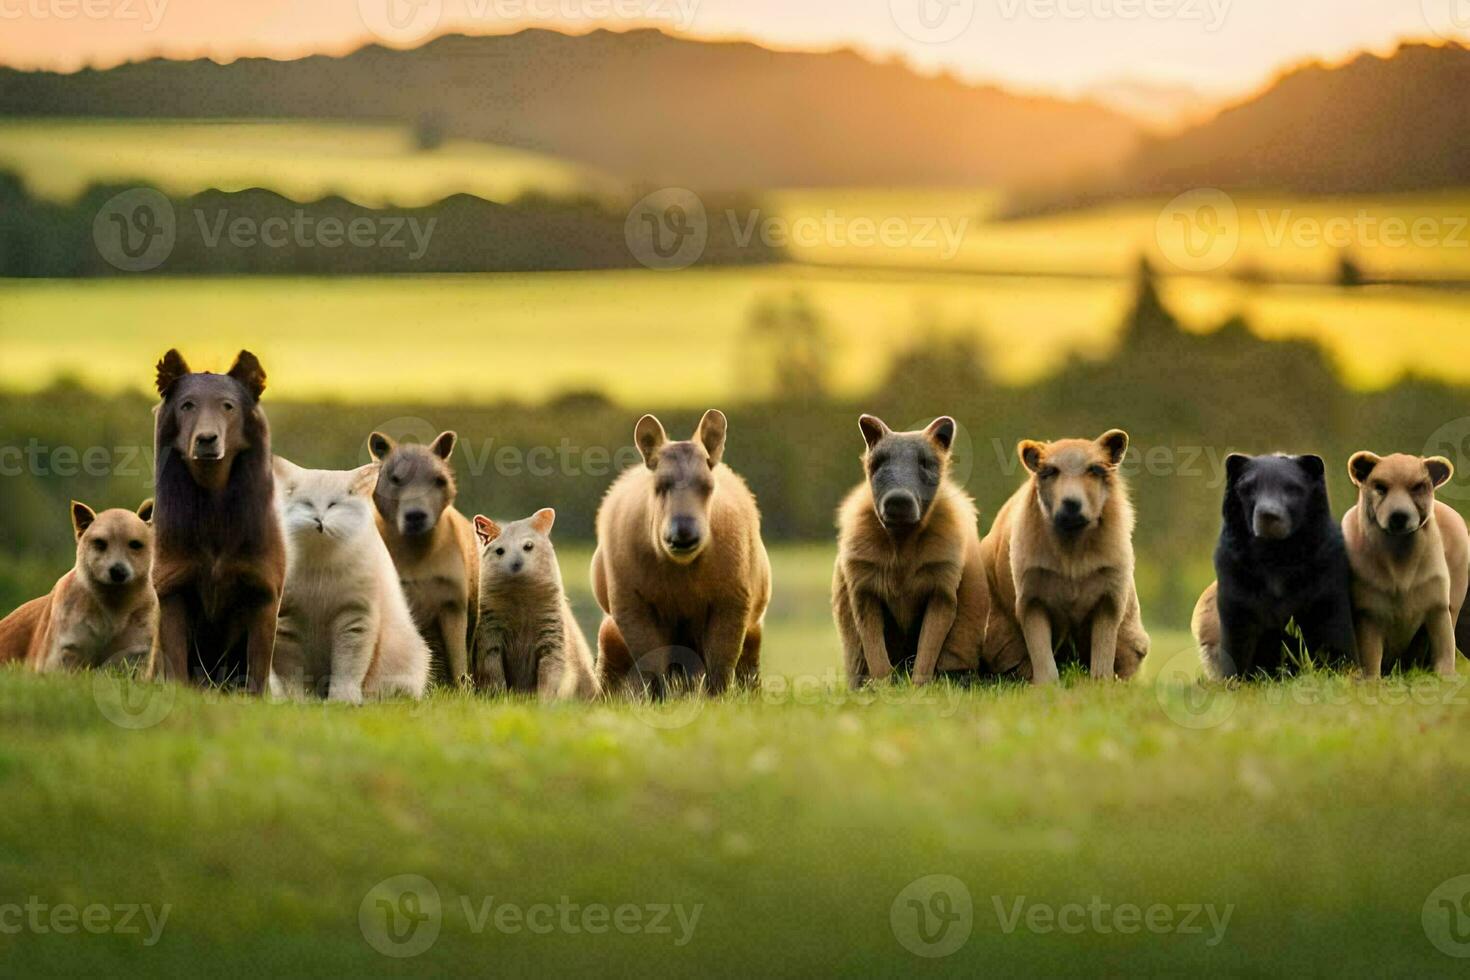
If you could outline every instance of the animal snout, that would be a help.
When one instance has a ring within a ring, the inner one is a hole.
[[[1084,512],[1084,503],[1080,498],[1068,496],[1061,499],[1058,503],[1054,518],[1056,525],[1062,530],[1076,530],[1088,524],[1088,519]]]
[[[127,566],[120,563],[112,565],[107,572],[112,583],[117,584],[124,584],[131,576],[131,569]]]
[[[1388,521],[1388,530],[1394,534],[1402,534],[1414,527],[1414,517],[1404,510],[1396,510],[1390,514]]]
[[[918,498],[912,493],[905,490],[898,490],[888,493],[883,497],[880,508],[881,516],[885,524],[896,525],[915,525],[920,519],[920,508]]]
[[[1253,520],[1253,530],[1256,536],[1267,539],[1277,540],[1287,537],[1290,532],[1290,523],[1285,511],[1275,505],[1261,504],[1256,507]]]
[[[694,550],[701,543],[701,535],[697,522],[689,518],[676,518],[670,522],[664,539],[672,551],[685,552]]]
[[[196,456],[210,457],[219,455],[220,439],[217,433],[200,433],[195,435],[194,444],[194,451]]]
[[[518,558],[510,565],[510,574],[518,574],[523,570],[524,564],[523,560]]]
[[[403,521],[404,530],[408,533],[421,533],[429,529],[429,515],[426,510],[418,509],[412,509],[404,512]]]

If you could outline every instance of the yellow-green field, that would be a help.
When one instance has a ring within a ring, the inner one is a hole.
[[[264,187],[303,203],[336,194],[368,207],[427,205],[459,192],[505,203],[530,190],[556,196],[615,192],[616,184],[592,170],[542,154],[473,141],[449,140],[429,153],[416,149],[413,131],[403,126],[281,121],[221,121],[11,120],[0,121],[0,169],[19,173],[33,194],[59,201],[74,200],[89,184],[137,182],[155,186],[176,197],[213,189],[233,191]]]
[[[879,380],[894,351],[912,342],[916,325],[934,323],[982,337],[992,371],[1007,381],[1027,381],[1054,369],[1067,354],[1104,355],[1132,298],[1130,280],[966,275],[826,269],[790,265],[752,269],[606,272],[353,279],[274,278],[204,279],[130,278],[54,281],[0,280],[0,387],[31,391],[65,374],[107,391],[148,386],[151,365],[169,346],[182,345],[198,363],[222,366],[242,346],[260,352],[270,369],[274,393],[283,397],[487,402],[510,398],[537,400],[571,389],[596,389],[627,403],[655,405],[738,398],[747,391],[737,373],[743,330],[752,307],[763,299],[802,292],[826,319],[837,389],[847,393],[866,390]],[[1313,339],[1327,347],[1352,383],[1367,387],[1386,385],[1407,372],[1470,383],[1470,292],[1399,286],[1354,290],[1293,286],[1250,286],[1208,278],[1175,278],[1164,283],[1165,299],[1193,329],[1209,329],[1233,312],[1243,312],[1263,337]]]

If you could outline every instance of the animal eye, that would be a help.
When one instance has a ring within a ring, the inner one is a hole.
[[[102,539],[94,539],[92,542],[93,549],[99,553],[107,550],[107,542]]]
[[[227,401],[222,404],[222,409],[227,412],[231,412],[235,409],[235,405],[231,402]]]
[[[191,412],[195,410],[196,406],[194,402],[190,401],[186,401],[180,406],[180,410],[186,412]]]
[[[1380,482],[1374,482],[1373,487],[1374,491],[1380,494],[1386,494],[1389,489],[1386,483]]]
[[[437,487],[441,489],[448,487],[448,479],[442,476],[437,478],[435,482]]]
[[[131,550],[138,551],[143,550],[144,546],[144,542],[137,540],[129,541],[129,547]]]
[[[1041,469],[1038,473],[1038,478],[1045,480],[1051,479],[1057,476],[1058,471],[1055,467],[1047,466]]]
[[[524,545],[524,551],[531,552],[534,548],[534,544],[529,542]]]
[[[495,552],[497,556],[505,556],[505,551],[504,547],[498,547]]]
[[[389,479],[390,483],[395,486],[401,486],[403,482],[402,478],[397,475],[392,475]]]
[[[1089,474],[1095,477],[1105,477],[1107,473],[1107,468],[1099,464],[1094,464],[1088,470]]]
[[[1424,493],[1430,491],[1430,485],[1428,481],[1421,481],[1415,488],[1415,493]]]

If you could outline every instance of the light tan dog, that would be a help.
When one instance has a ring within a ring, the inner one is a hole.
[[[75,567],[59,580],[50,594],[27,603],[0,622],[0,662],[23,659],[36,672],[90,668],[125,662],[145,662],[151,650],[158,619],[158,601],[151,580],[153,541],[151,521],[154,501],[148,500],[135,513],[115,508],[98,515],[84,504],[72,502],[72,521],[77,544]]]
[[[722,412],[706,412],[692,440],[671,443],[658,419],[648,414],[638,422],[634,438],[646,464],[627,469],[612,485],[597,514],[597,545],[591,568],[594,595],[606,614],[599,633],[599,673],[603,692],[612,694],[653,673],[664,686],[683,672],[685,681],[718,696],[734,679],[746,686],[758,683],[763,619],[771,594],[770,564],[760,533],[760,517],[754,496],[740,476],[722,462],[728,424]]]
[[[470,521],[453,506],[457,491],[453,470],[449,463],[458,438],[454,432],[442,432],[430,446],[398,445],[388,436],[375,432],[369,438],[370,453],[381,465],[373,495],[379,530],[394,561],[418,630],[430,646],[438,678],[453,683],[469,683],[473,669],[469,656],[475,630],[479,592],[479,558],[475,534]]]
[[[1453,477],[1453,464],[1441,457],[1424,458],[1400,454],[1381,457],[1362,451],[1349,460],[1349,474],[1359,490],[1359,502],[1345,515],[1342,525],[1353,572],[1352,598],[1360,667],[1365,677],[1376,678],[1393,665],[1432,667],[1438,674],[1453,675],[1456,670],[1456,627],[1470,578],[1470,535],[1463,517],[1435,498],[1435,490]]]
[[[844,646],[844,664],[849,683],[855,688],[869,678],[882,681],[896,669],[908,670],[915,685],[927,683],[938,673],[973,672],[978,669],[989,604],[975,505],[948,477],[955,422],[943,416],[921,432],[894,433],[882,420],[865,414],[858,422],[867,446],[863,462],[867,478],[847,496],[838,513],[839,542],[832,591],[833,614]]]
[[[1037,684],[1053,683],[1058,677],[1055,650],[1069,638],[1094,678],[1132,678],[1149,650],[1149,639],[1143,628],[1134,578],[1133,511],[1119,468],[1127,449],[1128,435],[1113,429],[1096,440],[1072,439],[1049,443],[1022,441],[1017,451],[1031,478],[1005,503],[981,547],[992,598],[985,645],[986,665],[997,674],[1017,670]]]

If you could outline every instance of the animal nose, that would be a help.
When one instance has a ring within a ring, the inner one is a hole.
[[[696,524],[692,519],[680,518],[672,521],[666,537],[667,543],[674,548],[680,550],[689,550],[700,543],[700,534]]]
[[[218,441],[218,434],[198,434],[195,438],[196,445],[202,447],[207,447],[214,446]]]
[[[913,524],[918,522],[920,515],[919,501],[910,491],[894,491],[884,496],[881,505],[881,515],[885,523],[894,524]]]
[[[1257,506],[1254,514],[1253,527],[1254,533],[1259,537],[1270,539],[1280,539],[1286,537],[1289,532],[1289,523],[1284,511],[1274,505],[1262,504]]]
[[[113,583],[121,584],[127,580],[130,575],[130,571],[128,567],[122,564],[113,564],[109,570],[109,577]]]
[[[1063,515],[1070,516],[1074,516],[1079,515],[1082,511],[1083,505],[1080,499],[1073,497],[1067,497],[1062,500],[1060,510]]]
[[[426,528],[428,521],[428,512],[421,510],[411,510],[404,513],[404,523],[406,528],[411,531],[420,531]]]
[[[1389,530],[1395,533],[1401,533],[1409,528],[1411,521],[1410,515],[1403,511],[1396,511],[1390,515],[1389,524]]]
[[[524,565],[523,561],[521,559],[517,559],[511,566],[510,571],[513,574],[517,574],[523,569]]]

